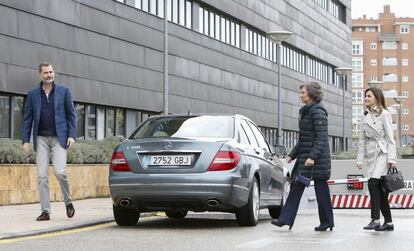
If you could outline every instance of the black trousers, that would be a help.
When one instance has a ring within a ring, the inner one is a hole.
[[[314,181],[314,187],[317,200],[318,204],[319,220],[321,225],[334,226],[333,212],[329,187],[325,181]],[[289,194],[280,216],[278,220],[285,224],[293,226],[298,210],[300,202],[305,186],[301,183],[296,182],[292,182],[291,185]]]
[[[391,212],[390,209],[388,201],[388,197],[389,193],[383,190],[381,186],[381,179],[371,178],[368,181],[368,187],[370,195],[371,205],[371,218],[374,220],[379,220],[380,218],[380,210],[384,217],[384,221],[387,222],[392,222]]]

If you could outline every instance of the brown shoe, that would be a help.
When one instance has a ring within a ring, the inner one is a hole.
[[[42,212],[41,215],[36,218],[36,221],[46,221],[50,220],[50,216],[48,212]]]
[[[75,211],[74,207],[72,203],[71,203],[67,205],[66,206],[66,210],[67,216],[68,218],[72,218],[74,216],[75,212]]]

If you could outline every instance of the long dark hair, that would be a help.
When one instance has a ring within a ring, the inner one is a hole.
[[[374,96],[377,101],[377,109],[379,110],[379,114],[381,114],[384,109],[387,110],[387,108],[385,104],[385,99],[382,90],[376,87],[371,87],[367,89],[366,89],[364,93],[364,96],[366,96],[367,92],[370,91],[372,92]]]

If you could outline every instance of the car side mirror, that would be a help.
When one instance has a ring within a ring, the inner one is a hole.
[[[281,145],[275,145],[275,155],[279,157],[282,157],[286,156],[287,153],[286,148],[285,146]]]

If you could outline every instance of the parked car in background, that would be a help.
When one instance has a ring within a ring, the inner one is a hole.
[[[115,148],[110,165],[109,180],[110,193],[113,201],[114,218],[118,225],[135,225],[138,221],[141,212],[164,211],[169,218],[184,218],[188,211],[217,211],[235,213],[237,221],[241,226],[254,226],[259,222],[259,209],[267,207],[272,218],[278,218],[282,207],[285,187],[288,182],[287,172],[271,147],[266,141],[258,127],[249,119],[241,115],[167,115],[150,117],[135,130],[129,138]],[[277,146],[281,154],[286,152],[285,147]]]

